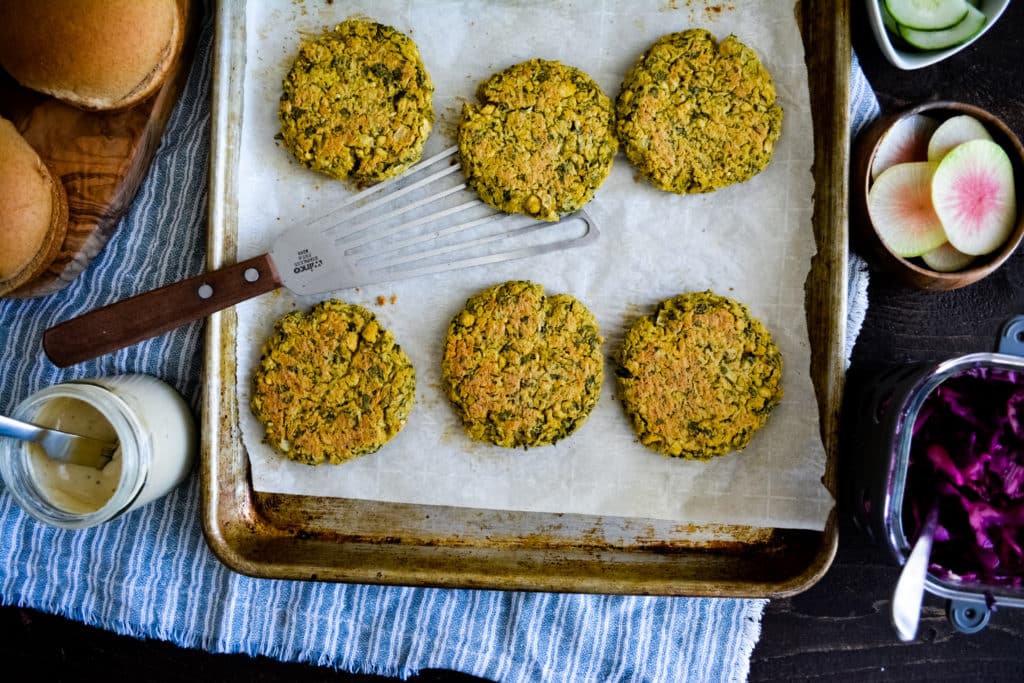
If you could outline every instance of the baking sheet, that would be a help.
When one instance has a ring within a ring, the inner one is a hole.
[[[783,130],[772,165],[752,181],[708,195],[677,197],[639,182],[621,153],[610,176],[588,208],[603,228],[601,240],[591,248],[486,268],[340,292],[335,295],[370,308],[393,330],[417,369],[417,405],[406,428],[378,453],[344,465],[312,468],[285,460],[261,443],[262,431],[246,409],[250,376],[262,342],[279,315],[322,299],[298,299],[285,291],[238,306],[237,373],[240,427],[252,467],[253,487],[260,491],[510,510],[584,513],[707,523],[822,529],[833,501],[821,483],[825,462],[810,374],[803,286],[814,250],[812,230],[811,125],[802,47],[795,17],[768,1],[721,6],[632,3],[626,8],[611,2],[582,8],[569,3],[444,3],[250,4],[240,165],[238,257],[264,252],[283,225],[300,216],[318,215],[350,192],[342,184],[304,170],[273,142],[280,83],[302,37],[357,13],[390,24],[414,37],[434,80],[437,121],[427,152],[450,146],[461,102],[472,97],[477,82],[510,64],[533,57],[555,58],[584,69],[614,98],[625,71],[650,43],[667,31],[703,26],[722,38],[732,32],[757,51],[774,78],[785,113]],[[615,397],[614,376],[609,363],[600,402],[588,422],[570,438],[549,447],[514,452],[468,441],[440,388],[439,354],[447,323],[471,293],[505,279],[532,279],[553,292],[570,292],[595,311],[611,355],[628,324],[663,298],[684,291],[711,289],[745,302],[773,333],[785,357],[784,400],[747,450],[705,463],[668,459],[638,445]]]

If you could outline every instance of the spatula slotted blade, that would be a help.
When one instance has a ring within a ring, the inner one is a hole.
[[[297,293],[307,295],[524,258],[586,245],[600,236],[594,219],[583,210],[554,223],[502,212],[482,202],[466,184],[452,147],[412,167],[405,174],[358,193],[313,223],[294,227],[281,235],[271,252],[285,286]]]
[[[592,217],[583,210],[552,223],[504,213],[482,202],[466,184],[457,161],[455,146],[415,165],[400,176],[357,193],[317,219],[300,223],[281,233],[270,252],[112,304],[58,324],[44,332],[43,347],[53,364],[64,367],[137,343],[285,285],[298,295],[311,295],[536,256],[589,244],[598,238],[599,231]]]

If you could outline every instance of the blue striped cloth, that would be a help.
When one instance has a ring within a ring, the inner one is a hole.
[[[747,679],[751,653],[758,639],[765,600],[660,598],[387,587],[255,579],[232,573],[210,553],[201,530],[199,481],[196,475],[164,499],[100,527],[79,532],[39,525],[22,513],[5,490],[0,493],[0,602],[62,615],[98,627],[141,638],[156,638],[215,652],[260,655],[360,672],[406,677],[424,668],[457,670],[497,681],[742,681]],[[44,357],[39,341],[45,328],[79,313],[203,271],[210,111],[212,17],[206,17],[187,88],[171,119],[152,168],[126,218],[100,256],[71,286],[55,296],[25,301],[0,301],[0,411],[7,413],[27,395],[47,385],[79,377],[128,372],[152,373],[177,387],[197,411],[201,377],[201,324],[194,324],[108,356],[60,371]]]
[[[845,349],[847,364],[852,356],[853,348],[867,313],[868,297],[869,268],[866,261],[857,253],[851,252],[848,261],[847,331]],[[879,116],[881,112],[877,99],[860,66],[856,54],[854,54],[851,73],[849,99],[851,135],[851,144],[855,141],[857,136],[868,123]]]

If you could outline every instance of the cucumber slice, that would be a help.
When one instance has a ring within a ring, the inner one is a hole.
[[[886,7],[893,18],[904,27],[925,31],[951,28],[963,20],[970,6],[966,0],[886,0]]]
[[[886,0],[877,0],[883,25],[892,35],[899,36],[899,25],[889,12],[886,6]]]
[[[928,31],[915,30],[904,26],[900,26],[900,34],[907,43],[922,50],[934,50],[946,48],[961,44],[969,40],[979,33],[987,22],[987,15],[972,6],[968,5],[968,11],[964,19],[952,27],[944,30]]]

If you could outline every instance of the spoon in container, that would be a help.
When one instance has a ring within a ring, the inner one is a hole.
[[[938,504],[933,504],[929,510],[917,539],[901,572],[894,591],[891,606],[891,614],[892,622],[901,641],[906,642],[912,641],[916,636],[923,602],[924,584],[928,569],[931,551],[938,518]]]
[[[0,435],[34,443],[40,446],[50,459],[60,462],[81,465],[101,469],[110,461],[119,443],[104,441],[23,422],[0,415]]]

